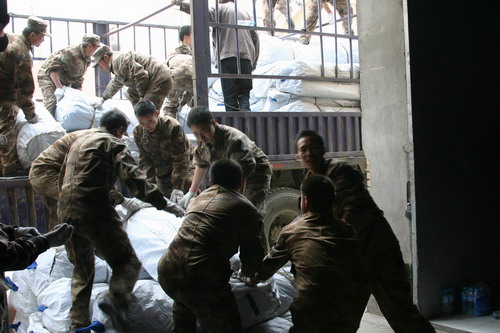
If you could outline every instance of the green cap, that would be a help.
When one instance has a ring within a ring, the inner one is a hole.
[[[109,46],[103,44],[99,49],[97,49],[93,56],[94,60],[94,67],[97,67],[99,62],[103,57],[105,55],[110,52],[111,52],[111,50]]]
[[[37,33],[41,33],[48,37],[53,37],[47,31],[48,23],[45,21],[39,18],[34,16],[30,16],[28,19],[27,26],[28,29],[33,31]]]

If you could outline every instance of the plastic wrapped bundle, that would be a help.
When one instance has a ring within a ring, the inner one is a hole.
[[[27,122],[22,112],[19,112],[16,122],[16,126],[18,130],[17,143],[17,148],[18,158],[21,164],[24,169],[29,169],[33,160],[44,150],[57,140],[67,133],[64,129],[40,103],[35,103],[35,111],[38,117],[38,121],[33,124]]]

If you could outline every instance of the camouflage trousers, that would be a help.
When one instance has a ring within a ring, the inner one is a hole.
[[[18,161],[17,148],[17,137],[16,118],[19,112],[19,108],[13,103],[4,101],[0,101],[0,135],[5,136],[7,141],[6,145],[0,148],[0,175],[2,176],[22,168]]]
[[[319,11],[318,8],[318,0],[306,0],[306,14],[305,31],[314,31],[318,20]],[[353,11],[352,7],[348,11],[348,4],[347,0],[335,0],[336,9],[341,19],[342,18],[347,18],[350,12],[352,16]],[[347,21],[343,21],[342,25],[344,30],[345,35],[349,33],[349,27]],[[300,36],[300,39],[310,41],[311,35],[305,34]],[[321,3],[329,2],[333,5],[335,1],[331,0],[321,0]],[[329,22],[322,22],[323,24]]]
[[[387,252],[386,257],[376,263],[368,263],[369,270],[368,277],[368,287],[360,297],[360,306],[357,321],[360,322],[371,294],[374,296],[384,316],[395,333],[435,333],[435,330],[427,319],[420,313],[418,309],[413,303],[410,284],[405,267],[401,252],[398,246]]]
[[[174,79],[172,88],[169,93],[163,105],[163,114],[169,116],[175,119],[179,108],[187,104],[188,106],[193,107],[193,82],[191,78],[184,78],[182,79]]]
[[[143,100],[150,101],[155,104],[156,110],[161,110],[164,101],[167,96],[172,88],[172,79],[170,78],[158,84],[150,83],[155,85],[153,90],[150,93],[149,91],[144,95]],[[132,104],[134,106],[142,99],[136,88],[130,87],[124,92],[124,95]]]
[[[53,170],[45,170],[45,173],[36,174],[30,173],[29,177],[30,183],[34,191],[39,194],[44,204],[46,212],[46,218],[47,230],[52,230],[54,226],[58,224],[57,209],[57,204],[59,196],[59,190],[58,186],[59,182],[59,173]]]
[[[77,221],[71,220],[63,221],[74,225],[75,229],[71,239],[65,244],[69,259],[74,265],[71,290],[72,300],[72,306],[70,310],[71,330],[88,326],[90,322],[89,307],[94,278],[95,268],[94,247],[110,266],[113,272],[109,285],[109,294],[116,308],[126,310],[130,301],[132,291],[139,274],[141,264],[137,257],[128,237],[119,220],[111,218],[110,220],[90,221]]]
[[[55,95],[54,94],[56,88],[54,84],[50,78],[41,78],[39,77],[37,81],[43,95],[44,106],[55,118],[55,112],[57,104],[57,100]]]
[[[288,18],[288,14],[287,1],[283,0],[263,0],[263,4],[264,16],[263,23],[264,27],[275,27],[274,11],[275,7],[284,17]],[[291,29],[294,29],[295,27],[293,20],[291,20],[290,25]],[[268,34],[274,35],[273,30]]]
[[[205,278],[195,279],[169,279],[168,277],[161,275],[161,267],[160,265],[158,281],[163,289],[174,301],[172,310],[173,320],[172,333],[191,333],[196,332],[196,320],[198,320],[206,333],[234,333],[243,332],[240,316],[236,300],[227,281],[211,281]]]

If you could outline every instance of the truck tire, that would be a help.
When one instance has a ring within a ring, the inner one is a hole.
[[[265,200],[266,206],[266,214],[263,222],[265,235],[269,245],[271,247],[278,236],[282,228],[294,220],[301,212],[298,206],[298,199],[300,196],[300,191],[292,188],[282,187],[272,188],[269,192]]]

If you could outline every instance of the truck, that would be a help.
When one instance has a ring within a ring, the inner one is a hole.
[[[289,223],[301,213],[297,204],[301,182],[305,174],[304,170],[296,159],[295,135],[301,130],[306,129],[316,130],[325,138],[326,152],[325,157],[345,160],[360,165],[362,170],[367,170],[367,165],[363,151],[361,135],[361,112],[342,111],[332,112],[236,112],[214,111],[216,122],[237,128],[248,135],[267,155],[273,170],[270,193],[266,199],[266,214],[264,218],[264,227],[266,236],[271,246],[284,225]],[[33,192],[26,177],[13,179],[0,179],[0,214],[1,222],[8,224],[37,226],[40,230],[46,230],[43,206],[39,197]],[[205,55],[211,53],[208,39],[195,37],[199,35],[209,35],[209,30],[225,24],[207,21],[208,9],[205,2],[192,2],[191,20],[194,37],[194,56],[196,105],[208,104],[208,90],[207,81],[232,75],[214,72]],[[77,20],[86,26],[93,25],[93,30],[103,36],[103,42],[110,45],[114,43],[116,48],[120,49],[120,43],[125,43],[118,32],[114,36],[112,32],[132,26],[126,22],[96,22]],[[280,75],[250,75],[236,74],[237,77],[257,79],[271,78],[276,80],[293,79],[311,80],[329,82],[359,83],[359,79],[353,78],[326,77],[323,69],[320,77],[303,77]],[[289,28],[276,28],[249,26],[247,22],[239,23],[233,28],[240,29],[254,28],[266,33],[284,34],[286,38],[294,38],[300,31]],[[102,92],[110,78],[108,74],[96,68],[95,77],[95,89],[97,96]],[[345,35],[320,31],[310,33],[322,39],[329,37],[333,40],[343,38],[353,42],[358,38],[354,35]],[[164,29],[165,34],[171,30],[175,32],[178,27],[147,25],[136,22],[133,28],[146,27],[150,29]],[[75,23],[75,20],[42,17],[50,22],[63,21]],[[350,13],[349,21],[355,17],[354,13]],[[21,14],[14,19],[25,18]],[[325,67],[324,58],[320,66]]]

